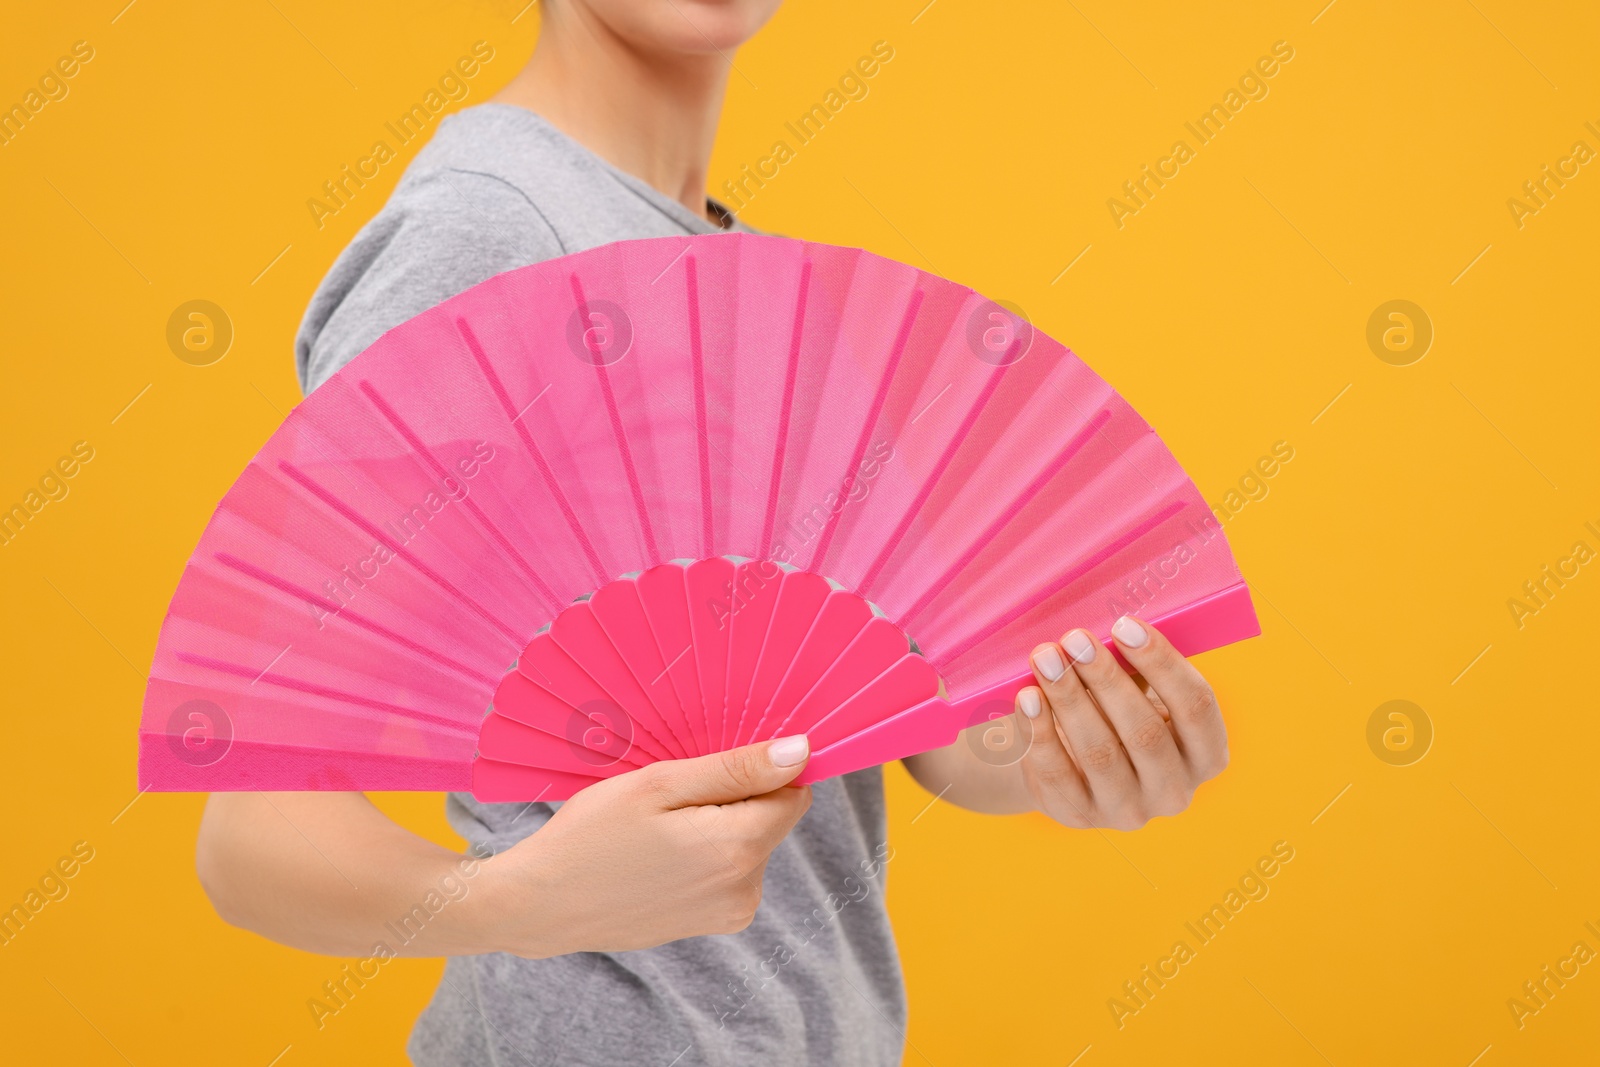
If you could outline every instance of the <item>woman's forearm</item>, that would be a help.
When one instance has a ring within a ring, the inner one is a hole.
[[[212,794],[202,821],[197,850],[197,870],[202,884],[220,916],[230,923],[292,947],[337,956],[435,956],[472,954],[499,950],[484,908],[489,886],[479,857],[451,852],[398,826],[360,793],[248,793]]]
[[[281,943],[314,952],[346,956],[455,956],[499,952],[538,959],[578,951],[622,951],[653,947],[679,938],[742,931],[754,917],[767,858],[810,806],[811,788],[786,788],[803,769],[809,752],[804,737],[789,737],[695,758],[665,761],[591,785],[566,802],[538,832],[493,856],[459,855],[412,834],[387,818],[360,793],[236,793],[212,795],[201,826],[197,855],[199,878],[221,918]]]
[[[1037,810],[1016,760],[996,759],[993,763],[979,757],[979,751],[987,752],[985,732],[1003,728],[1001,723],[982,723],[964,731],[953,745],[907,757],[902,762],[912,776],[923,788],[948,803],[982,814],[1015,814]]]

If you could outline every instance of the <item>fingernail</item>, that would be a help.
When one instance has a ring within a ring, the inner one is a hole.
[[[769,756],[775,766],[782,767],[790,767],[803,762],[809,754],[809,741],[807,735],[795,735],[777,739],[770,743],[768,750]]]
[[[1095,656],[1095,643],[1083,630],[1074,630],[1067,635],[1064,641],[1064,646],[1075,662],[1085,664],[1092,662]]]
[[[1030,687],[1021,691],[1018,698],[1019,705],[1025,716],[1031,719],[1037,718],[1041,711],[1041,703],[1038,691]]]
[[[1036,652],[1033,657],[1033,662],[1042,675],[1049,681],[1056,681],[1062,676],[1065,670],[1065,664],[1053,644]]]
[[[1143,647],[1148,642],[1148,636],[1140,623],[1128,616],[1122,616],[1113,624],[1112,633],[1115,638],[1127,647],[1134,649]]]

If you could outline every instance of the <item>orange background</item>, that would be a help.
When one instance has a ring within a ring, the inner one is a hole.
[[[1132,1064],[1163,1062],[1501,1065],[1591,1063],[1600,1035],[1600,969],[1591,962],[1519,1026],[1506,1002],[1600,927],[1594,665],[1600,568],[1587,562],[1519,625],[1507,602],[1582,543],[1600,550],[1594,310],[1600,175],[1591,161],[1520,221],[1507,202],[1581,141],[1600,150],[1599,14],[1592,5],[1475,1],[1274,5],[854,3],[791,4],[737,59],[711,185],[736,176],[881,39],[895,57],[744,209],[755,227],[879,251],[1012,301],[1082,354],[1156,426],[1215,504],[1280,440],[1295,454],[1225,525],[1263,615],[1264,637],[1203,657],[1230,719],[1233,765],[1184,815],[1130,834],[1067,831],[1037,817],[981,818],[935,803],[893,769],[890,897],[912,1001],[907,1063]],[[137,714],[158,625],[183,564],[218,498],[298,398],[290,342],[308,296],[339,250],[380,205],[417,143],[319,231],[304,203],[480,39],[496,49],[465,102],[485,100],[531,52],[539,16],[515,3],[104,3],[19,7],[0,41],[0,105],[19,100],[79,40],[94,56],[0,153],[4,204],[0,505],[19,501],[79,440],[95,453],[0,555],[9,709],[0,767],[10,811],[0,869],[0,904],[9,907],[80,840],[94,856],[0,955],[7,1059],[83,1063],[402,1063],[405,1036],[438,977],[437,961],[395,962],[319,1032],[305,1003],[342,962],[287,950],[219,922],[191,873],[200,796],[135,794]],[[1108,1004],[1281,840],[1295,851],[1254,900],[1120,1028]],[[226,357],[206,367],[180,362],[166,345],[168,315],[194,298],[222,306],[236,333]],[[1421,360],[1396,367],[1368,348],[1368,317],[1396,298],[1419,306],[1435,334]],[[1185,130],[1281,40],[1294,54],[1209,145]],[[1118,227],[1107,202],[1184,137],[1196,152],[1163,187]],[[1388,700],[1409,701],[1432,746],[1368,747],[1368,719]],[[455,845],[434,794],[378,797],[406,826]]]

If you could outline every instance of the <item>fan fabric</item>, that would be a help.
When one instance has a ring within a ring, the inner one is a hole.
[[[1022,684],[1029,648],[1076,625],[1103,636],[1125,612],[1157,623],[1188,654],[1257,633],[1242,579],[1210,509],[1156,434],[1107,384],[1063,346],[968,288],[859,250],[744,233],[624,242],[504,273],[392,330],[295,408],[220,503],[182,577],[160,634],[141,721],[140,787],[159,789],[465,790],[494,693],[539,632],[582,597],[671,561],[756,560],[819,576],[873,605],[936,669],[954,706]]]

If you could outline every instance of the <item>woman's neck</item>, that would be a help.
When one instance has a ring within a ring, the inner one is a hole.
[[[556,16],[548,9],[533,56],[521,72],[492,99],[534,111],[569,136],[621,170],[635,175],[703,218],[708,216],[706,189],[709,162],[727,81],[728,61],[719,54],[662,56],[642,53],[578,7],[566,7]]]

